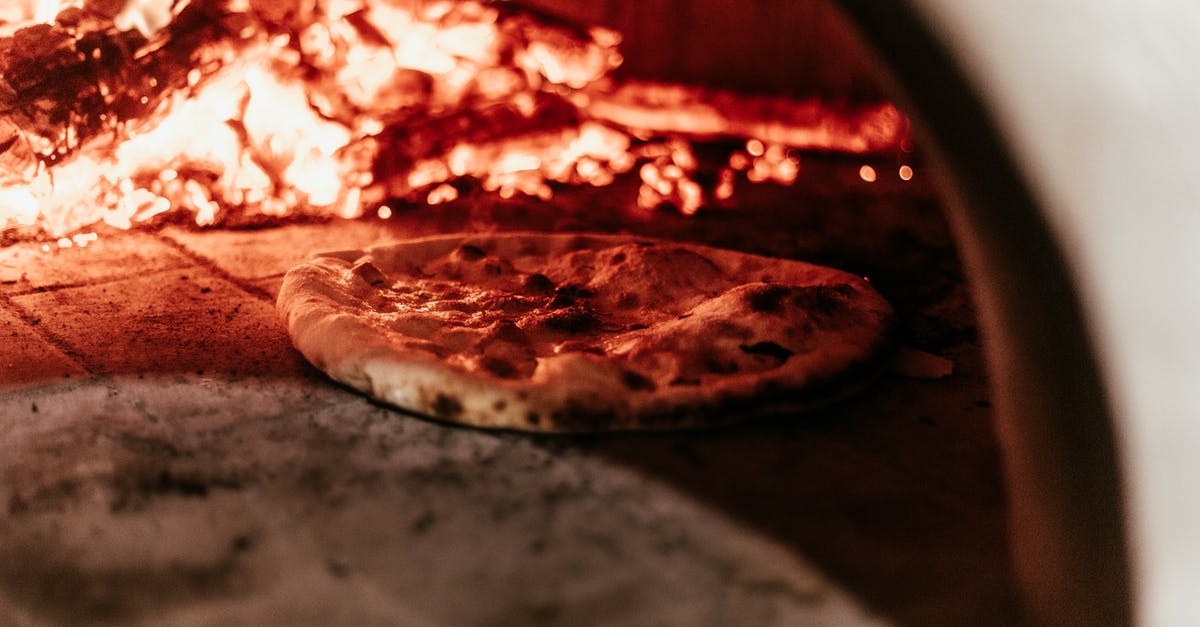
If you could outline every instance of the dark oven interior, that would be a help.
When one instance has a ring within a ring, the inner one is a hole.
[[[615,172],[606,185],[549,183],[550,194],[463,177],[445,185],[397,187],[365,217],[231,212],[213,227],[196,225],[200,211],[168,213],[142,225],[96,224],[52,234],[8,216],[0,258],[0,621],[21,624],[125,623],[648,624],[1011,624],[1020,620],[1009,559],[1006,504],[977,319],[933,166],[906,131],[865,149],[842,144],[781,146],[748,135],[691,133],[687,129],[631,135],[640,166]],[[509,230],[630,232],[830,265],[868,277],[898,311],[897,356],[853,397],[812,412],[760,416],[738,426],[692,432],[546,437],[454,427],[382,407],[328,381],[293,349],[273,304],[283,273],[313,253],[445,232]],[[879,72],[839,14],[823,2],[663,2],[649,3],[524,3],[578,23],[607,26],[624,35],[615,83],[671,81],[725,95],[737,118],[768,119],[798,102],[819,102],[833,112],[872,111],[886,99]],[[647,163],[660,177],[681,150],[695,165],[687,174],[705,192],[697,205],[678,183],[646,203]],[[472,128],[468,106],[466,123],[425,122],[392,137],[393,151],[470,126],[469,140],[488,146],[496,132]],[[78,27],[102,2],[63,8],[55,28]],[[684,118],[683,107],[670,102],[644,107],[654,114]],[[379,6],[428,9],[437,3],[380,0]],[[12,32],[0,58],[16,64]],[[21,159],[9,143],[6,168]]]

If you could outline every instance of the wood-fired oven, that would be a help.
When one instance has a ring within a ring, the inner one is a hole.
[[[1188,486],[1200,412],[1190,381],[1200,370],[1196,162],[1195,9],[1167,1],[1123,7],[1091,3],[737,1],[561,2],[154,0],[27,1],[0,11],[0,429],[0,622],[7,624],[1126,624],[1187,624],[1200,610],[1190,596],[1200,560],[1200,500]],[[310,254],[444,231],[627,231],[815,261],[866,275],[898,310],[898,352],[886,371],[855,397],[808,414],[762,415],[743,426],[688,433],[554,437],[460,429],[375,405],[325,379],[293,350],[272,306],[284,271]]]

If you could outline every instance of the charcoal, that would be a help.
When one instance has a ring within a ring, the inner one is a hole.
[[[528,111],[517,102],[507,100],[479,108],[466,110],[430,118],[404,126],[395,126],[384,130],[377,138],[380,145],[379,156],[374,165],[376,180],[383,180],[394,174],[405,172],[418,160],[443,155],[455,146],[464,143],[480,145],[510,137],[547,130],[578,125],[581,116],[575,106],[560,96],[547,93],[537,93],[534,97],[534,105]]]

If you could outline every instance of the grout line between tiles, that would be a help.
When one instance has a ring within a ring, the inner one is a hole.
[[[0,293],[0,306],[16,317],[27,327],[31,329],[38,337],[58,350],[75,366],[82,370],[92,379],[96,376],[95,370],[88,365],[81,355],[66,342],[48,330],[40,323],[40,319],[17,304],[13,299],[13,295]]]
[[[187,265],[183,266],[154,270],[146,274],[116,275],[97,280],[71,283],[67,283],[44,286],[37,286],[26,289],[21,289],[4,292],[3,296],[13,298],[37,294],[52,293],[65,290],[98,286],[124,281],[142,276],[151,275],[163,272],[184,271],[193,266]]]
[[[254,284],[249,280],[238,277],[228,272],[213,260],[192,250],[187,246],[170,237],[165,235],[160,231],[153,235],[158,239],[198,265],[211,272],[216,276],[232,284],[253,296],[273,304],[275,300],[274,296],[267,291]]]
[[[0,294],[0,303],[28,326],[33,328],[40,337],[61,351],[93,378],[110,374],[106,369],[93,363],[81,353],[73,349],[67,340],[48,330],[40,322],[40,318],[19,305],[14,299],[35,294],[50,293],[67,289],[67,285],[59,289],[34,290],[17,294]],[[72,289],[78,289],[102,286],[123,281],[172,273],[185,272],[198,266],[191,265],[157,270],[139,275],[123,277],[68,286]],[[206,271],[211,270],[206,265],[199,268]]]

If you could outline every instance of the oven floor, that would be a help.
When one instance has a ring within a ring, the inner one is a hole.
[[[546,437],[455,428],[380,407],[324,379],[293,350],[274,312],[273,295],[285,270],[313,251],[353,247],[435,230],[507,228],[505,221],[542,228],[617,228],[616,224],[523,207],[481,219],[478,209],[448,207],[436,225],[414,213],[392,219],[301,223],[262,229],[199,231],[175,225],[146,232],[109,232],[83,250],[24,242],[0,251],[0,624],[402,624],[406,625],[649,624],[1011,624],[1016,620],[1005,538],[1005,507],[984,371],[963,286],[936,274],[916,287],[900,274],[880,279],[908,312],[907,342],[954,360],[954,374],[929,380],[890,373],[853,399],[808,415],[774,417],[720,430],[676,434]],[[729,244],[725,217],[685,219],[660,214],[619,227]],[[799,223],[783,238],[770,215],[756,217],[765,235],[740,245],[758,252],[823,257]],[[910,238],[866,234],[857,246],[874,251],[912,249]],[[826,260],[853,264],[870,256],[824,254]],[[918,251],[913,265],[941,263]]]

